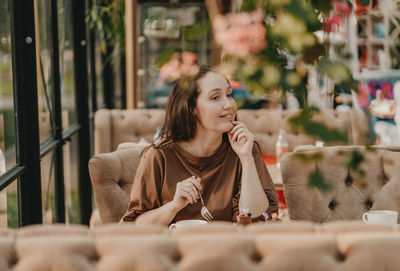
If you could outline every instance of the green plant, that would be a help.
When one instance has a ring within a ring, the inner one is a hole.
[[[7,194],[7,223],[8,227],[13,228],[17,228],[18,226],[18,197],[17,192],[10,192],[8,193]]]
[[[100,38],[102,51],[111,55],[111,61],[117,61],[119,57],[125,55],[125,20],[124,22],[125,14],[125,0],[103,0],[93,6],[86,17],[90,28],[97,30]],[[111,49],[113,51],[107,51]]]

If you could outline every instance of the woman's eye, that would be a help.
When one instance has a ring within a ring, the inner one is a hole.
[[[233,94],[231,93],[226,95],[228,96],[227,97],[233,98]]]
[[[214,96],[210,99],[218,101],[220,97],[218,96]]]

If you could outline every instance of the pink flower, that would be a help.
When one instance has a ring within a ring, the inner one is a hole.
[[[336,0],[333,3],[335,8],[340,14],[348,16],[349,15],[350,15],[352,10],[350,5],[347,2],[343,3]]]
[[[263,23],[264,15],[261,10],[256,10],[250,13],[243,12],[237,13],[231,13],[225,16],[217,16],[214,20],[213,25],[215,38],[216,42],[222,46],[223,50],[226,54],[242,57],[252,53],[258,52],[266,47],[267,43],[265,37],[266,33],[266,29]]]
[[[162,66],[160,70],[160,76],[164,79],[168,81],[173,81],[179,78],[181,74],[180,73],[180,66],[181,64],[179,60],[180,54],[177,52],[175,52],[168,62],[167,62],[163,65]]]
[[[247,40],[249,47],[249,51],[252,52],[257,52],[265,48],[267,44],[265,39],[266,31],[265,27],[263,25],[259,24],[252,24],[248,26],[247,27],[247,31],[248,35],[247,36]]]
[[[222,31],[226,29],[228,24],[227,21],[227,19],[223,16],[219,15],[215,17],[213,21],[213,25],[214,29],[218,31]]]
[[[199,68],[198,66],[194,64],[195,65],[190,65],[182,64],[180,68],[181,75],[194,75],[198,73],[199,72]]]
[[[188,65],[192,65],[196,62],[197,58],[197,54],[194,53],[189,51],[186,51],[182,53],[182,59],[183,63]]]
[[[260,9],[258,9],[251,12],[250,17],[252,18],[253,22],[257,22],[262,23],[264,19],[264,15],[262,10]]]
[[[171,58],[170,60],[163,65],[160,70],[160,75],[164,80],[169,81],[174,81],[180,77],[184,75],[194,75],[199,72],[199,67],[195,63],[197,59],[197,54],[192,52],[186,51],[182,53],[182,58],[183,64],[180,60],[180,53],[176,52]]]
[[[173,81],[179,78],[181,74],[180,73],[179,65],[177,62],[176,64],[172,62],[166,62],[161,68],[160,72],[160,76],[164,79],[168,81]]]
[[[335,30],[334,26],[336,25],[337,29],[340,26],[341,22],[341,20],[339,16],[335,14],[334,14],[324,18],[325,23],[324,21],[324,31],[328,33],[329,33]]]

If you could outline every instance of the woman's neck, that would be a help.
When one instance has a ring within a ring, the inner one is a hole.
[[[202,135],[198,133],[196,133],[195,137],[187,141],[180,142],[177,144],[190,153],[198,157],[206,157],[211,155],[215,153],[215,152],[221,144],[222,142],[222,135],[220,134],[214,134]]]

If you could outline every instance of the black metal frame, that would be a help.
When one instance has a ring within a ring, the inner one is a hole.
[[[64,179],[63,153],[62,124],[61,88],[59,60],[58,25],[58,19],[57,0],[51,0],[50,4],[51,22],[52,27],[51,32],[52,49],[51,60],[53,62],[51,73],[53,80],[53,91],[54,129],[53,133],[55,141],[58,143],[55,150],[54,170],[55,176],[55,197],[56,217],[56,221],[60,223],[65,223],[65,202]]]
[[[86,46],[86,27],[85,18],[86,6],[84,1],[78,0],[72,0],[74,59],[75,93],[77,109],[77,124],[72,124],[66,131],[62,131],[60,74],[58,35],[57,0],[50,0],[51,40],[51,55],[52,67],[51,74],[53,81],[53,100],[54,122],[53,131],[54,137],[41,146],[39,134],[38,104],[35,35],[34,0],[21,1],[15,0],[10,0],[11,30],[15,117],[16,125],[17,165],[0,176],[0,191],[18,179],[19,221],[19,226],[42,223],[41,158],[54,150],[55,164],[55,188],[56,210],[56,222],[63,223],[65,219],[64,173],[63,164],[63,146],[66,141],[70,141],[72,136],[78,134],[79,156],[79,192],[81,223],[88,225],[92,209],[91,185],[87,165],[91,155],[90,145],[91,146],[89,121],[88,78],[88,69]],[[95,92],[92,96],[93,111],[97,109]],[[96,89],[94,83],[92,91]],[[95,50],[91,45],[90,50]],[[96,78],[90,79],[95,82]]]
[[[16,119],[17,165],[27,167],[23,174],[19,176],[18,194],[19,204],[19,226],[31,224],[42,223],[41,173],[40,170],[40,143],[39,134],[38,105],[36,69],[35,34],[34,1],[11,1],[10,5],[11,19],[11,31],[13,70],[14,98],[14,104],[17,115]]]
[[[89,222],[92,210],[91,183],[88,168],[88,164],[91,154],[90,146],[89,113],[89,105],[88,74],[86,30],[85,21],[86,6],[85,1],[79,0],[72,0],[73,22],[73,37],[74,59],[75,93],[77,109],[77,115],[78,123],[82,125],[82,126],[78,133],[79,149],[79,194],[81,217],[81,223],[89,225]]]

